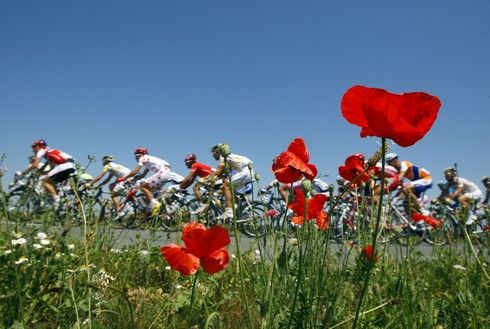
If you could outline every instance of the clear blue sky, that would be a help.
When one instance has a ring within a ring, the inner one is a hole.
[[[146,145],[153,154],[169,161],[176,172],[186,174],[182,157],[193,151],[204,163],[215,164],[208,150],[218,142],[230,143],[233,152],[249,156],[265,180],[271,179],[270,165],[272,157],[283,150],[294,137],[302,136],[309,146],[312,162],[333,182],[339,166],[349,154],[360,152],[370,155],[379,146],[376,138],[359,138],[359,127],[350,126],[341,116],[339,102],[346,89],[357,84],[383,88],[396,92],[424,91],[440,97],[443,104],[436,122],[425,138],[410,148],[392,147],[393,151],[431,171],[436,181],[442,179],[442,168],[457,162],[462,176],[478,182],[483,175],[490,175],[488,139],[490,116],[490,1],[426,1],[163,1],[4,1],[0,2],[0,106],[1,113],[0,152],[7,153],[8,181],[14,171],[25,167],[33,139],[43,138],[53,147],[66,151],[83,163],[88,155],[114,154],[118,162],[134,167],[133,148]],[[95,175],[101,168],[100,162],[89,171]]]

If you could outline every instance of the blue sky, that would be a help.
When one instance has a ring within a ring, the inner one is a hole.
[[[16,169],[24,169],[33,139],[43,138],[53,147],[63,149],[84,164],[89,153],[101,158],[105,154],[113,154],[119,162],[133,168],[135,164],[132,154],[134,147],[147,146],[153,154],[169,161],[176,172],[186,174],[183,157],[193,151],[204,163],[215,164],[208,149],[218,142],[230,143],[233,152],[249,156],[266,181],[272,178],[270,167],[272,157],[283,150],[294,137],[303,136],[309,147],[312,161],[332,183],[339,166],[349,154],[360,152],[370,155],[380,143],[376,138],[359,138],[360,129],[347,123],[340,114],[340,100],[345,90],[356,83],[397,92],[424,91],[439,97],[443,104],[436,122],[425,138],[410,148],[392,147],[403,159],[409,159],[432,172],[436,181],[443,179],[442,169],[454,163],[458,164],[461,176],[477,181],[484,175],[490,175],[488,147],[488,125],[490,118],[490,1],[184,1],[106,1],[0,1],[0,107],[1,113],[0,152],[6,153],[7,181]],[[95,175],[101,167],[99,162],[90,171]]]

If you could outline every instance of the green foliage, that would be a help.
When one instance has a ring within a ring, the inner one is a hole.
[[[151,328],[283,328],[289,326],[293,328],[351,328],[367,262],[360,255],[361,245],[332,244],[327,232],[319,231],[309,222],[289,236],[279,233],[269,233],[266,246],[262,240],[252,241],[249,248],[241,253],[241,273],[237,264],[237,257],[232,257],[227,269],[213,276],[201,273],[196,283],[193,310],[191,305],[193,277],[185,277],[169,269],[154,241],[141,238],[126,247],[115,249],[119,238],[101,224],[90,226],[85,241],[78,233],[68,234],[58,227],[44,226],[45,237],[39,229],[32,226],[3,226],[0,237],[0,327],[11,328]],[[472,255],[461,242],[457,248],[435,247],[423,254],[410,246],[378,245],[379,260],[375,263],[358,326],[365,328],[478,328],[490,326],[490,284]],[[488,265],[488,245],[483,244],[478,248],[484,266]]]

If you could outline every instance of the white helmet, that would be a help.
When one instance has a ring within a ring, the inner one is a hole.
[[[387,162],[389,162],[397,158],[398,158],[398,154],[394,153],[388,153],[387,155],[386,153],[385,160]]]

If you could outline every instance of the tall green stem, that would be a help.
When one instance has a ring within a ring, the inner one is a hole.
[[[238,272],[240,280],[242,291],[242,296],[245,307],[247,311],[247,318],[249,327],[253,328],[251,320],[250,308],[249,308],[247,296],[245,288],[245,281],[243,277],[244,273],[244,270],[241,259],[240,245],[237,219],[235,203],[235,193],[228,164],[225,156],[225,160],[224,162],[225,166],[225,170],[228,180],[230,190],[231,194],[233,218],[235,241],[237,255]]]
[[[385,182],[384,180],[385,176],[385,155],[386,151],[385,146],[386,142],[385,138],[382,138],[382,148],[381,146],[382,154],[381,183],[381,188],[377,215],[375,228],[372,237],[372,253],[370,258],[367,263],[362,291],[358,303],[356,311],[355,317],[352,328],[356,328],[364,298],[368,287],[371,275],[372,269],[374,266],[376,251],[376,245],[381,218],[382,212],[382,205],[384,196]]]

